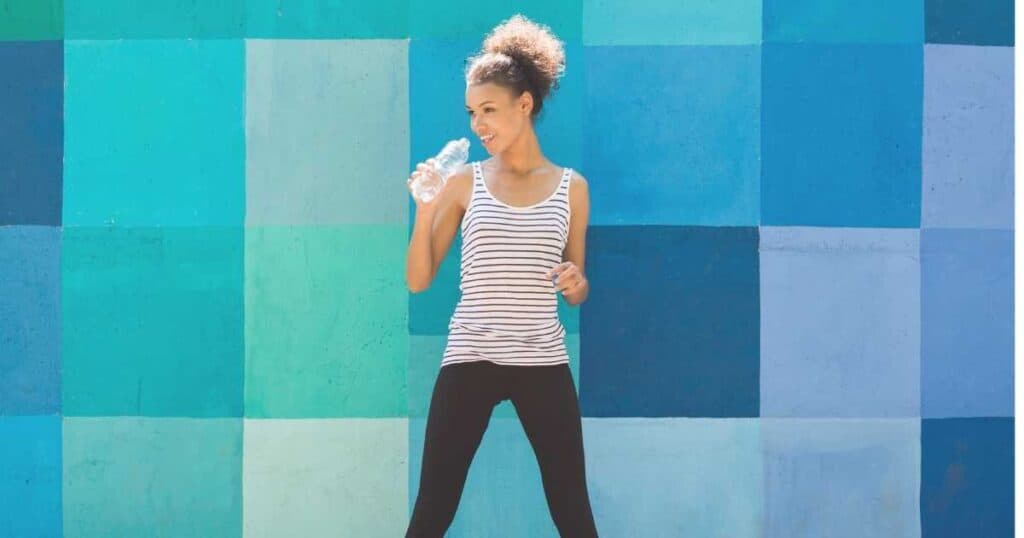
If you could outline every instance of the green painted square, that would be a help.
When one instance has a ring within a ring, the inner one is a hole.
[[[409,174],[408,40],[247,40],[246,45],[246,157],[246,224],[251,226],[325,224],[405,224],[408,218],[406,200],[410,198],[405,180]]]
[[[409,343],[407,376],[408,398],[408,417],[413,418],[427,418],[434,386],[439,373],[447,339],[446,335],[425,335],[423,336],[410,336]],[[579,394],[580,334],[567,334],[565,341],[570,360],[570,367],[576,387]],[[493,417],[518,417],[510,401],[503,401],[495,409]]]
[[[152,416],[237,417],[242,415],[243,347],[242,228],[64,228],[63,234],[62,259],[62,308],[63,412],[64,416],[129,415]]]
[[[762,0],[724,0],[693,2],[680,2],[676,0],[588,0],[583,7],[583,41],[585,45],[615,46],[662,45],[719,45],[760,44],[762,32]]]
[[[408,38],[408,0],[379,0],[375,2],[353,2],[349,0],[291,0],[284,2],[277,0],[246,0],[247,38],[285,38],[308,39],[343,38],[375,39],[388,38]]]
[[[444,0],[438,1],[410,0],[410,36],[414,39],[424,38],[455,39],[466,38],[481,39],[498,24],[519,13],[539,24],[549,26],[554,34],[563,41],[579,41],[581,37],[582,0],[549,1],[539,0],[496,0],[485,2],[470,0]]]
[[[407,319],[407,293],[404,278],[406,243],[405,226],[348,225],[335,227],[253,227],[245,229],[245,336],[246,346],[245,393],[246,417],[308,418],[323,417],[387,417],[406,415],[405,365],[408,350]]]
[[[0,40],[59,40],[63,38],[64,28],[64,0],[0,0]]]
[[[63,525],[65,538],[148,538],[163,536],[232,538],[242,536],[242,419],[145,418],[139,417],[99,418],[64,418],[63,430]]]
[[[248,538],[339,536],[366,537],[403,536],[408,520],[407,500],[408,496],[408,421],[404,418],[375,419],[254,419],[245,421],[244,496],[244,536]]]
[[[208,1],[184,0],[65,0],[66,31],[68,39],[155,39],[159,38],[240,39],[244,37],[245,23],[245,0],[228,0]]]

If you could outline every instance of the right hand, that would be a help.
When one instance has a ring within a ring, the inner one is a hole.
[[[415,202],[418,209],[425,208],[431,208],[435,206],[440,196],[440,192],[428,201],[424,201],[417,197],[413,194],[412,183],[421,176],[429,174],[435,177],[434,179],[439,180],[437,172],[433,165],[437,160],[433,158],[430,158],[425,161],[418,163],[415,170],[407,180],[407,187]]]

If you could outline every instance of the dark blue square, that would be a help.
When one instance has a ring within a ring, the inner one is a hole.
[[[972,418],[923,419],[921,434],[921,511],[922,533],[923,538],[998,537],[1012,537],[1014,533],[1014,418],[981,417]]]
[[[957,44],[983,46],[1014,46],[1014,0],[925,0],[925,43]]]
[[[63,160],[63,41],[37,41],[33,42],[0,42],[0,157],[0,224],[28,224],[61,225]]]
[[[587,274],[592,288],[581,312],[581,360],[580,364],[581,408],[585,416],[656,417],[661,416],[718,417],[751,417],[759,415],[759,378],[760,318],[758,229],[752,227],[594,226],[588,230]]]

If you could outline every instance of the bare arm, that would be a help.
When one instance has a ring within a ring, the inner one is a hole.
[[[472,188],[471,165],[465,165],[446,181],[436,199],[426,204],[417,201],[417,205],[413,231],[407,255],[406,279],[409,290],[415,294],[428,289],[436,276],[439,267],[451,246],[465,210],[463,201],[468,189]]]
[[[575,291],[565,295],[566,301],[571,305],[578,305],[585,301],[589,293],[589,282],[585,276],[585,262],[586,232],[588,227],[590,206],[589,197],[589,187],[586,179],[580,174],[574,172],[570,185],[570,220],[569,233],[562,261],[570,261],[574,263],[582,276],[582,286]]]

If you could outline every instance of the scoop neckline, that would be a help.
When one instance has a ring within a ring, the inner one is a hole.
[[[480,181],[484,189],[491,199],[503,206],[515,210],[526,210],[535,208],[549,201],[555,197],[561,188],[561,186],[568,168],[563,166],[558,182],[554,191],[542,200],[534,204],[527,206],[515,206],[505,203],[494,195],[490,190],[485,180],[483,166],[481,162],[477,162],[477,165],[480,177]]]

